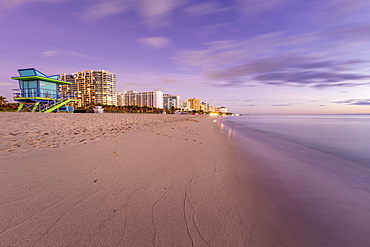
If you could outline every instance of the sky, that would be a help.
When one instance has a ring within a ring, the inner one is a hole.
[[[252,114],[319,114],[370,113],[370,0],[230,0],[226,1],[178,0],[0,0],[0,94],[11,101],[13,88],[18,88],[18,83],[9,77],[18,76],[17,69],[26,68],[35,68],[48,75],[89,70],[107,70],[117,75],[117,92],[128,90],[146,91],[161,90],[165,93],[180,95],[181,99],[197,98],[212,105],[228,107],[230,112]]]

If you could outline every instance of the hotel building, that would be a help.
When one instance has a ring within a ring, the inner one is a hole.
[[[200,100],[195,98],[191,99],[188,99],[188,101],[190,104],[190,109],[198,111],[199,109],[200,111]]]
[[[159,108],[163,108],[163,92],[159,90],[147,92],[139,92],[132,90],[130,91],[126,91],[118,93],[117,97],[118,105],[123,106],[138,106],[142,107],[143,106]]]
[[[190,109],[190,102],[186,101],[184,101],[180,100],[180,104],[179,107],[181,111],[189,111]]]
[[[75,96],[75,98],[79,100],[78,102],[78,106],[85,106],[91,104],[113,105],[117,105],[116,80],[116,75],[108,71],[104,70],[88,70],[72,73],[61,73],[59,79],[61,80],[74,83],[70,86],[63,86],[59,87],[59,93],[69,93]]]
[[[178,95],[163,94],[163,108],[166,109],[171,109],[173,106],[175,110],[180,108],[180,96]]]
[[[201,102],[200,105],[200,110],[202,110],[204,112],[209,112],[209,103],[207,102]]]

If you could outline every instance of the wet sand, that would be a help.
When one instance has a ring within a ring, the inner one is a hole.
[[[243,155],[243,168],[239,175],[244,187],[248,201],[245,205],[249,224],[251,228],[252,246],[298,246],[302,247],[321,246],[334,246],[338,247],[359,246],[368,246],[370,242],[370,228],[369,224],[370,214],[369,168],[338,156],[275,136],[262,131],[258,131],[241,124],[241,118],[225,123],[223,118],[218,118],[218,125],[240,148],[239,154]],[[240,121],[239,125],[234,123]]]
[[[233,147],[214,125],[210,117],[162,115],[96,114],[54,114],[0,113],[1,140],[0,153],[0,245],[25,246],[228,246],[254,246],[247,212],[246,191],[239,180],[240,162],[236,157]]]

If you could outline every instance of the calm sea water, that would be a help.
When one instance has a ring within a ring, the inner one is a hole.
[[[370,167],[370,115],[253,115],[246,117],[232,117],[227,119],[228,124],[238,125],[239,129],[245,127],[276,136],[282,139],[286,139],[321,151],[330,153],[356,162],[368,167]]]
[[[370,115],[252,115],[243,117],[220,117],[214,121],[226,135],[238,143],[245,159],[245,171],[242,179],[246,180],[246,185],[259,191],[256,197],[260,204],[253,213],[257,217],[256,222],[265,222],[264,224],[256,223],[255,232],[260,232],[261,240],[255,245],[269,245],[298,246],[370,246]],[[272,235],[270,242],[262,240],[268,235]]]

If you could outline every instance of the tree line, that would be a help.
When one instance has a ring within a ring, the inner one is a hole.
[[[19,103],[9,103],[6,97],[2,96],[0,96],[0,111],[16,111],[19,105]]]
[[[185,111],[181,111],[181,109],[177,109],[174,107],[169,108],[171,109],[166,109],[144,106],[138,106],[134,105],[124,106],[115,106],[109,105],[95,104],[91,103],[91,104],[81,107],[76,108],[76,110],[91,110],[95,108],[95,106],[101,106],[104,108],[104,112],[109,113],[142,113],[163,114],[161,113],[165,112],[168,114],[172,114],[176,112],[192,113],[203,114],[207,114],[210,112],[205,112],[202,110]],[[19,103],[9,103],[6,97],[2,96],[0,96],[0,111],[16,111],[19,105]]]

